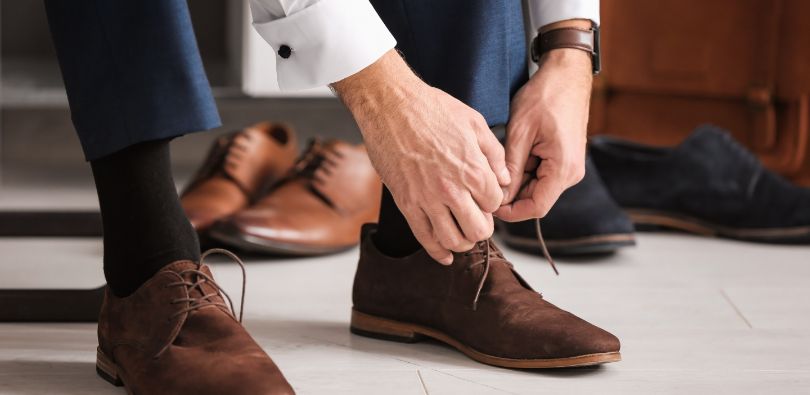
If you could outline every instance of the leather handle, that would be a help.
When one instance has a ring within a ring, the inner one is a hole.
[[[777,126],[776,107],[772,92],[769,88],[758,87],[749,90],[747,96],[748,102],[752,109],[752,122],[754,126],[754,131],[753,142],[754,146],[760,149],[770,149],[775,146],[777,138]]]
[[[781,131],[779,140],[773,149],[767,151],[761,155],[762,160],[765,165],[784,174],[796,173],[801,169],[810,154],[810,121],[810,94],[802,94],[799,98],[792,100],[786,107],[787,118],[785,123],[780,125]]]

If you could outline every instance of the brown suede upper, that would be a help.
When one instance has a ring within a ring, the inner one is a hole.
[[[166,266],[130,296],[120,299],[107,290],[99,319],[98,336],[100,349],[117,367],[118,374],[132,394],[293,394],[294,392],[275,364],[234,317],[213,285],[195,271],[200,271],[211,278],[211,273],[206,265],[200,266],[190,261],[178,261]],[[183,312],[198,303],[208,305]],[[199,281],[203,282],[196,288],[181,283],[192,284]],[[203,298],[203,293],[214,296]]]
[[[496,357],[516,359],[553,359],[619,351],[619,340],[611,334],[549,303],[520,277],[491,240],[479,243],[470,252],[454,254],[454,263],[449,266],[444,266],[435,261],[423,250],[402,258],[387,257],[377,250],[371,238],[376,225],[365,225],[361,243],[361,253],[353,289],[354,309],[362,313],[406,323],[419,325],[439,331],[475,350]],[[489,270],[486,274],[485,254],[489,251]],[[476,303],[476,297],[482,277],[484,282]]]

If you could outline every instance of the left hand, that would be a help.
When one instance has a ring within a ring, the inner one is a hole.
[[[503,205],[494,214],[505,221],[514,222],[545,216],[564,190],[578,183],[584,177],[590,94],[592,86],[592,69],[590,56],[581,50],[573,49],[555,49],[544,54],[538,63],[539,69],[517,93],[512,100],[510,120],[507,126],[507,138],[505,146],[506,164],[511,177]]]

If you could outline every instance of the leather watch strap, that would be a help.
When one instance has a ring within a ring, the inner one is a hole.
[[[581,50],[590,54],[592,59],[594,75],[599,73],[601,69],[601,64],[599,54],[599,28],[596,26],[590,29],[570,28],[572,27],[553,29],[540,34],[532,41],[531,48],[531,56],[533,61],[537,62],[542,54],[554,49],[567,48],[571,48]]]

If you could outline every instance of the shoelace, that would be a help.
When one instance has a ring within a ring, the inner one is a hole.
[[[290,173],[290,177],[301,176],[309,178],[313,177],[315,172],[321,165],[325,159],[323,154],[324,146],[320,139],[315,138],[311,141],[303,153],[296,161]]]
[[[192,282],[184,280],[171,283],[166,285],[166,287],[172,287],[185,286],[189,294],[196,288],[203,295],[196,297],[178,298],[171,301],[172,304],[183,303],[188,303],[188,306],[172,314],[171,318],[208,306],[218,306],[229,308],[233,315],[236,311],[231,298],[225,290],[212,278],[200,269],[187,269],[177,273],[181,276],[191,273],[196,276],[196,280]],[[247,283],[247,275],[245,271],[245,263],[235,254],[225,249],[219,248],[213,248],[204,252],[200,258],[200,264],[196,267],[201,267],[206,258],[214,254],[220,254],[228,256],[236,262],[242,270],[242,297],[239,304],[239,322],[242,323],[242,317],[245,307],[245,286]],[[206,283],[211,284],[217,291],[206,294],[201,285]],[[228,303],[218,302],[210,299],[220,295],[224,296]]]
[[[465,253],[465,256],[470,256],[477,253],[483,253],[483,260],[472,264],[469,268],[479,265],[484,265],[484,270],[478,283],[472,305],[473,311],[477,310],[478,302],[483,288],[489,273],[491,264],[490,263],[490,258],[504,258],[503,254],[496,249],[493,254],[490,240],[485,240],[478,243],[474,249]],[[535,228],[542,253],[550,265],[556,275],[560,275],[557,269],[553,259],[547,249],[541,230],[539,219],[535,219]],[[511,263],[508,264],[512,267]]]
[[[246,278],[246,273],[245,266],[242,260],[233,253],[227,250],[219,248],[215,248],[205,251],[201,256],[200,261],[197,265],[197,269],[187,269],[177,273],[183,279],[166,285],[167,288],[182,286],[186,287],[187,293],[189,296],[196,287],[203,296],[194,297],[178,298],[171,301],[170,304],[188,303],[188,306],[176,312],[169,317],[169,320],[181,315],[201,308],[207,306],[218,306],[230,308],[232,316],[235,312],[234,304],[232,300],[225,290],[214,281],[212,277],[200,270],[206,257],[215,254],[221,254],[229,257],[238,264],[242,272],[242,288],[238,321],[242,323],[245,298]],[[201,285],[205,283],[212,285],[217,291],[206,294]],[[174,342],[173,338],[156,354],[155,358],[161,354]],[[227,305],[222,302],[211,300],[218,295],[222,295],[228,301]],[[184,279],[184,274],[192,274],[195,279],[193,282]]]

